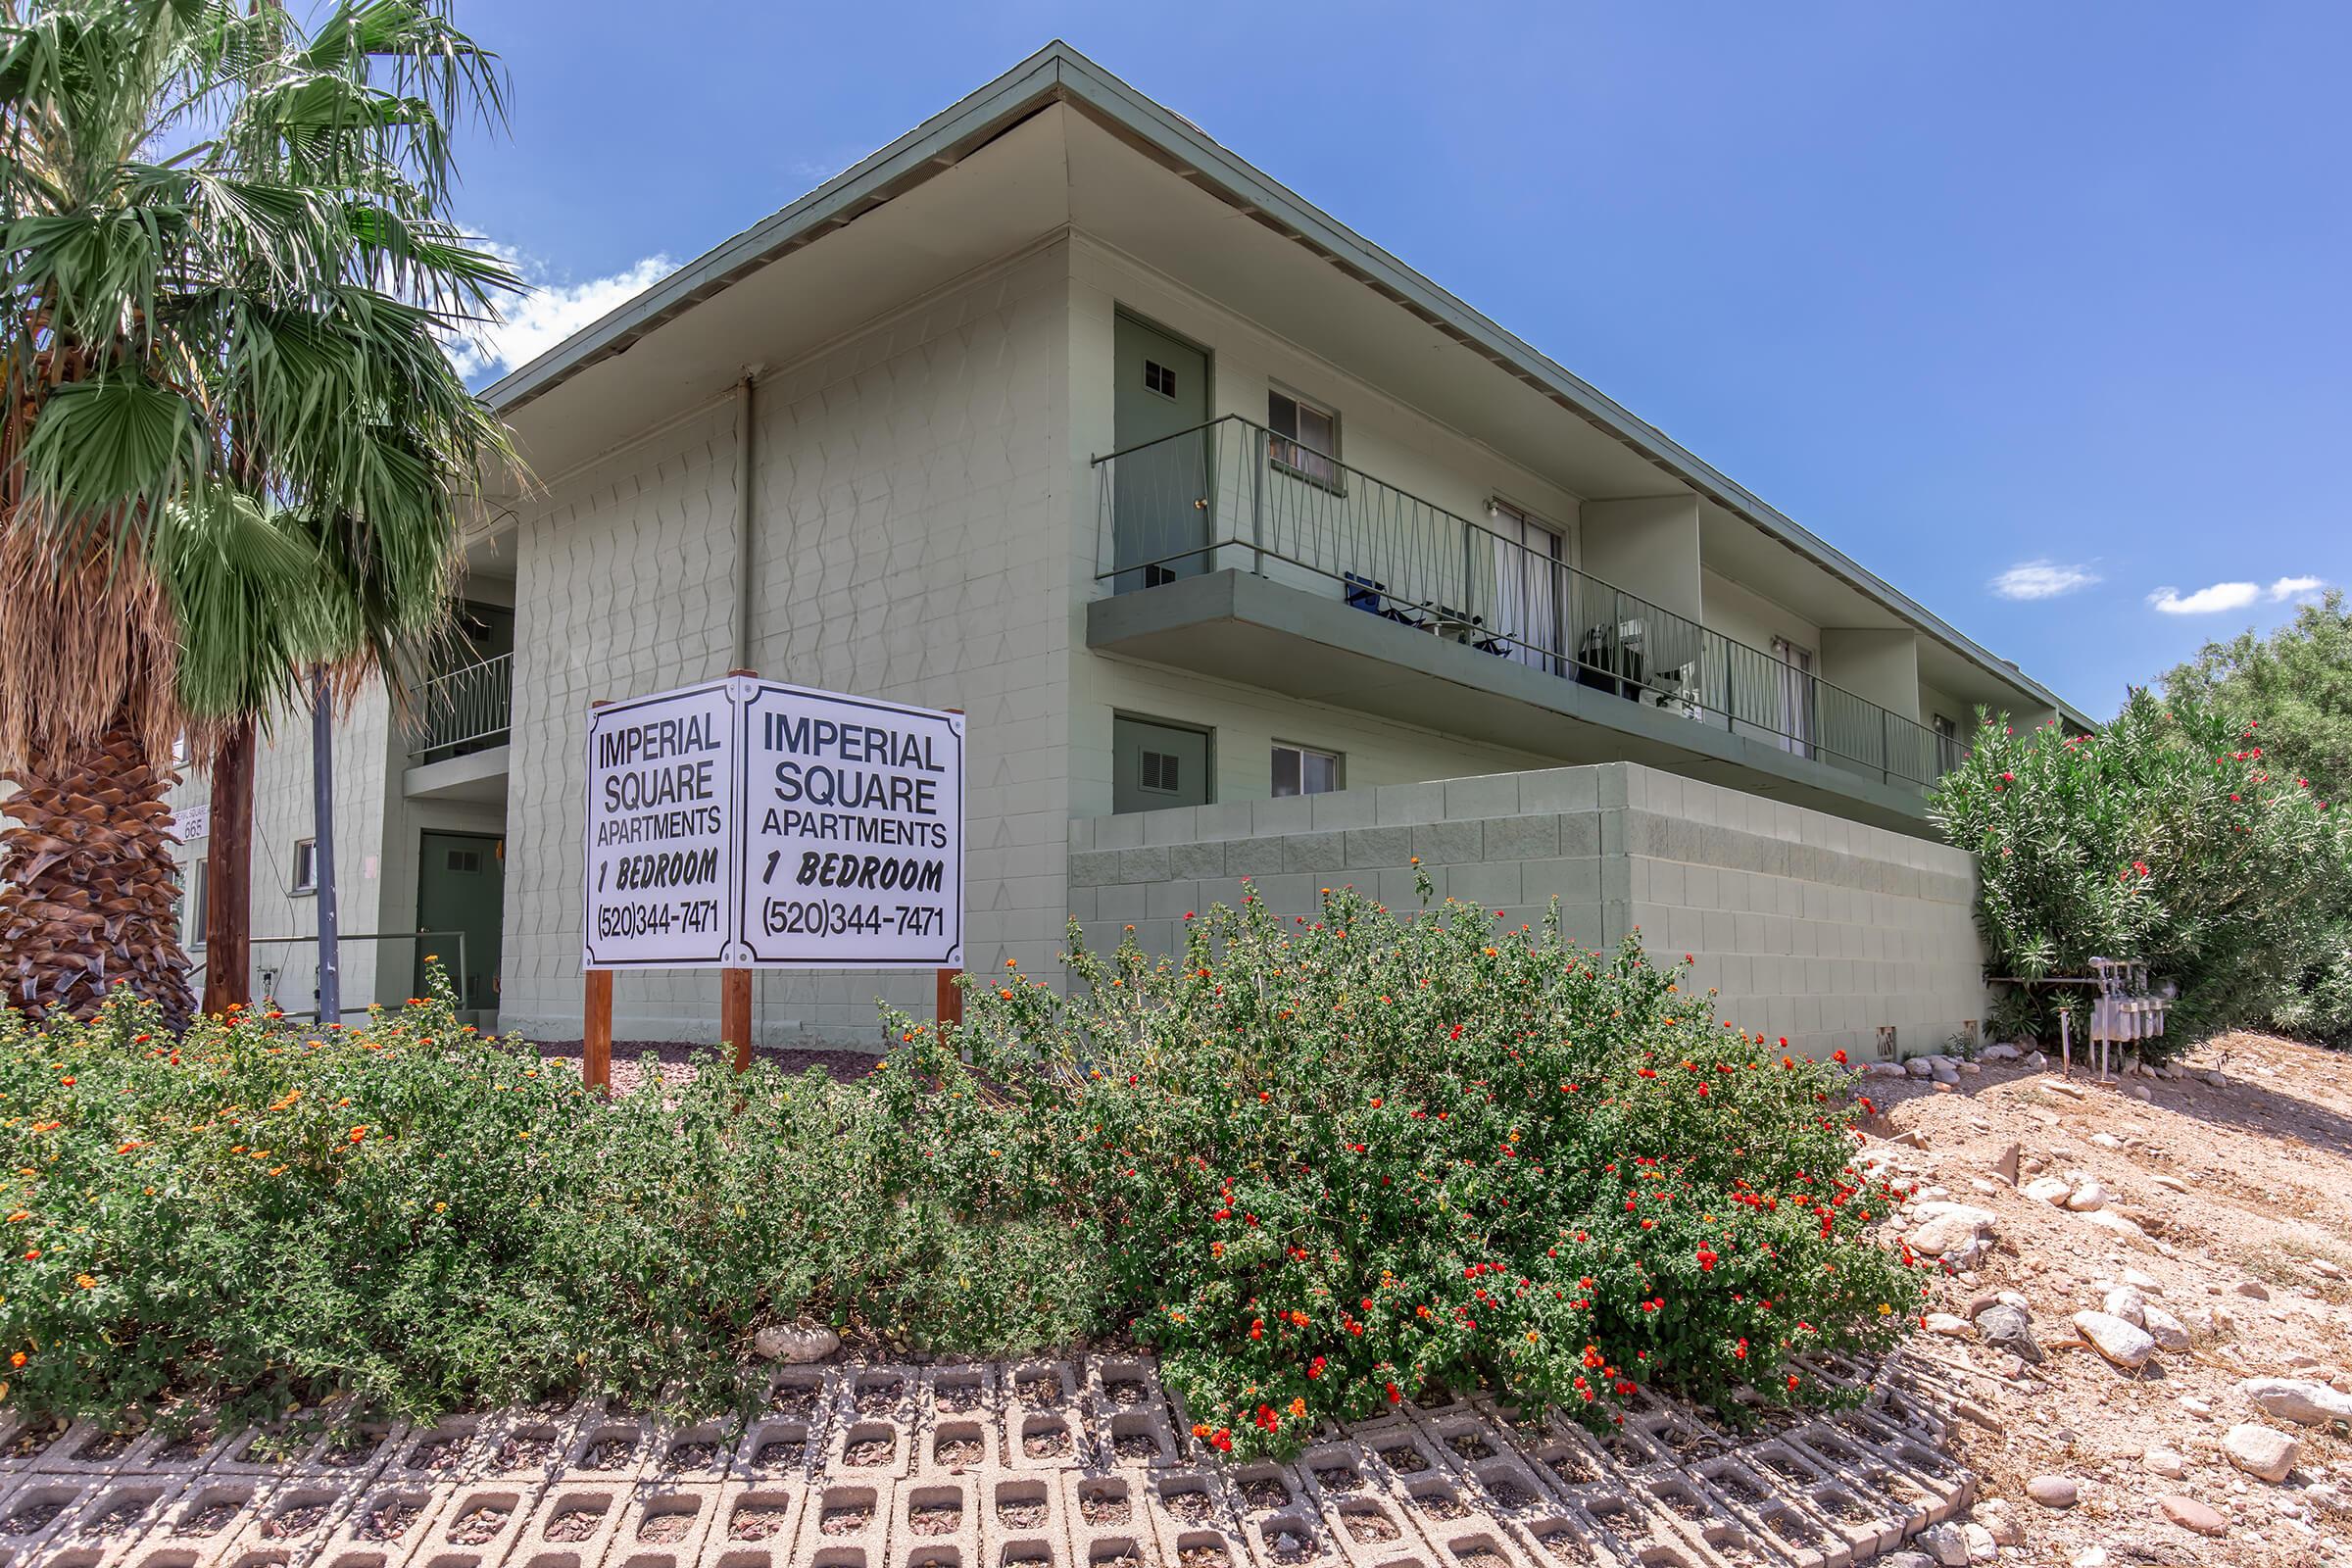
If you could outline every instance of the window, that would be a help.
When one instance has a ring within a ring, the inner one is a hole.
[[[1173,369],[1154,361],[1147,359],[1144,364],[1144,381],[1146,390],[1173,401],[1177,396],[1177,377]]]
[[[1270,456],[1272,463],[1304,478],[1335,489],[1340,488],[1338,415],[1289,394],[1275,391],[1269,393],[1268,424],[1271,431]]]
[[[186,865],[181,897],[181,923],[184,945],[191,950],[200,950],[205,946],[207,934],[206,909],[208,858],[200,858]]]
[[[1341,755],[1278,742],[1272,749],[1272,795],[1278,798],[1333,792],[1341,788],[1342,760]]]
[[[1951,771],[1959,766],[1964,755],[1958,738],[1956,722],[1950,716],[1935,712],[1932,716],[1932,725],[1936,738],[1936,764],[1938,774]]]
[[[1141,754],[1138,787],[1143,790],[1162,794],[1175,794],[1181,792],[1180,760],[1175,754],[1145,749]]]
[[[1489,502],[1494,571],[1493,612],[1488,618],[1488,633],[1502,643],[1499,653],[1536,667],[1561,672],[1559,655],[1566,644],[1561,610],[1565,558],[1562,535],[1547,523],[1497,498]]]
[[[292,891],[298,893],[317,891],[317,860],[315,840],[310,839],[297,840],[294,847]]]

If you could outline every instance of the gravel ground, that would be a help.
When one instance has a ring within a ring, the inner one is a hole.
[[[2180,1077],[2132,1077],[2104,1086],[2079,1064],[2071,1081],[2015,1063],[1986,1064],[1949,1084],[1869,1077],[1864,1090],[1888,1107],[1879,1130],[1925,1145],[1866,1150],[1920,1184],[1917,1201],[1957,1202],[1989,1214],[1990,1252],[1940,1289],[1939,1311],[1913,1346],[1962,1375],[1976,1406],[1958,1451],[1985,1480],[1974,1521],[1999,1527],[1998,1561],[2092,1568],[2160,1564],[2352,1563],[2352,1448],[2336,1424],[2305,1425],[2258,1405],[2244,1381],[2269,1376],[2315,1383],[2352,1407],[2352,1057],[2267,1037],[2237,1033],[2193,1051]],[[2122,1306],[2184,1348],[2159,1348],[2135,1371],[2113,1364],[2082,1339],[2074,1314]],[[2032,1365],[1981,1340],[1967,1324],[2001,1291],[2024,1298],[2045,1360]],[[2282,1483],[2267,1482],[2231,1459],[2230,1448],[2278,1445],[2294,1443],[2293,1468]],[[1916,1205],[1901,1226],[1915,1235],[1927,1219]],[[2003,1165],[2015,1150],[2015,1185]]]
[[[697,1056],[706,1058],[724,1048],[679,1041],[615,1041],[612,1050],[612,1082],[615,1093],[633,1092],[644,1076],[643,1056],[653,1055],[664,1080],[675,1085],[691,1081],[695,1074]],[[840,1083],[852,1083],[869,1075],[876,1057],[873,1053],[852,1049],[759,1048],[756,1059],[776,1065],[794,1075],[815,1067],[823,1070]],[[532,1041],[544,1058],[578,1063],[582,1054],[582,1040]]]

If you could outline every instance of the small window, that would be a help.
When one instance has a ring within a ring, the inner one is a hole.
[[[1141,753],[1138,788],[1156,793],[1171,794],[1180,793],[1180,761],[1177,755],[1147,750]]]
[[[1278,798],[1333,792],[1341,788],[1342,760],[1340,755],[1308,748],[1278,743],[1272,749],[1272,795]]]
[[[206,909],[208,858],[200,858],[185,866],[181,897],[181,924],[184,946],[190,950],[201,950],[206,944],[207,932]]]
[[[1172,400],[1177,397],[1177,377],[1173,368],[1148,359],[1144,362],[1144,378],[1146,390]]]
[[[481,868],[481,855],[477,849],[452,849],[447,852],[446,868],[449,872],[468,874],[478,873]]]
[[[1338,415],[1295,396],[1277,391],[1269,393],[1268,424],[1273,437],[1269,444],[1270,459],[1276,466],[1315,482],[1335,489],[1340,487]]]
[[[316,892],[318,885],[316,844],[313,839],[301,839],[294,846],[292,892]]]

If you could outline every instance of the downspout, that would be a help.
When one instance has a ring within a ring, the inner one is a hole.
[[[735,572],[736,602],[733,619],[733,654],[730,668],[739,670],[751,668],[752,621],[754,599],[754,566],[755,382],[760,367],[746,366],[736,388],[737,431],[737,501]]]

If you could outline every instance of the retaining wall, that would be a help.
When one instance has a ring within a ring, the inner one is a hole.
[[[1718,1015],[1819,1054],[1842,1048],[1858,1059],[1941,1049],[1953,1036],[1974,1036],[1989,1004],[1973,915],[1974,858],[1938,843],[1628,763],[1607,763],[1074,820],[1070,823],[1069,899],[1093,948],[1114,947],[1130,923],[1148,949],[1172,950],[1185,912],[1241,900],[1244,876],[1277,913],[1309,913],[1322,887],[1347,883],[1401,909],[1415,904],[1413,858],[1419,856],[1441,901],[1449,896],[1502,912],[1509,924],[1539,921],[1557,898],[1566,937],[1588,948],[1609,948],[1635,929],[1661,962],[1692,956],[1696,987],[1719,987]]]

